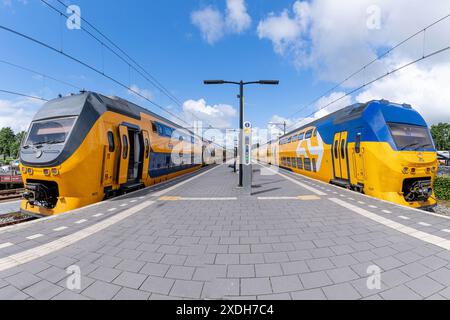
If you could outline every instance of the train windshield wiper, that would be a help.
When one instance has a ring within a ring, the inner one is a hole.
[[[410,144],[409,144],[400,149],[402,151],[408,148],[418,145],[420,143],[412,143]]]
[[[432,147],[433,146],[429,143],[426,144],[424,144],[419,146],[414,150],[420,150],[418,149],[424,148],[430,146],[428,147]]]

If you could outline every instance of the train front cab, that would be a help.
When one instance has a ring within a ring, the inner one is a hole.
[[[408,106],[393,105],[384,115],[386,121],[383,127],[378,124],[377,139],[370,138],[373,122],[368,121],[368,125],[354,128],[349,126],[347,131],[336,130],[331,148],[331,153],[333,172],[331,183],[345,187],[388,201],[413,208],[432,209],[436,204],[433,185],[438,164],[433,142],[428,128],[424,120],[413,110]]]

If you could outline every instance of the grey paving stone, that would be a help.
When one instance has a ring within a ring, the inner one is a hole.
[[[101,266],[113,268],[117,265],[122,261],[122,259],[114,256],[106,255],[102,255],[101,257],[94,261],[94,263]]]
[[[243,264],[258,264],[263,263],[265,262],[264,257],[265,256],[261,253],[253,253],[249,254],[240,254],[240,263]]]
[[[311,290],[307,290],[292,292],[290,293],[293,299],[296,300],[326,300],[326,297],[321,289],[309,289]]]
[[[334,266],[333,263],[327,258],[317,258],[319,259],[315,259],[307,260],[305,261],[311,271],[318,271],[330,269],[335,267]]]
[[[433,270],[419,263],[415,262],[401,267],[398,269],[403,272],[412,278],[417,278],[421,276],[429,273]]]
[[[190,298],[194,299],[198,299],[200,298],[203,287],[203,282],[192,281],[182,280],[176,280],[170,293],[171,296]]]
[[[337,268],[329,270],[326,271],[331,280],[335,283],[349,282],[349,281],[358,279],[359,275],[354,272],[351,268],[347,267],[340,267],[342,268]]]
[[[383,299],[388,300],[415,300],[422,299],[422,297],[409,288],[404,285],[401,285],[394,288],[387,290],[383,292],[379,293],[382,297]]]
[[[77,293],[70,291],[66,289],[52,298],[52,300],[65,300],[63,301],[70,300],[90,300],[89,298]]]
[[[114,296],[113,300],[147,300],[149,299],[151,294],[147,292],[132,289],[128,288],[123,288]]]
[[[173,265],[184,265],[185,262],[187,258],[187,256],[181,255],[166,254],[161,260],[160,262],[164,264]]]
[[[202,294],[202,298],[207,299],[222,299],[231,296],[239,296],[240,283],[239,279],[223,279],[217,278],[219,279],[213,279],[209,281],[205,282],[204,287]]]
[[[63,256],[59,256],[47,261],[46,262],[57,267],[64,268],[64,269],[72,265],[76,264],[77,260],[75,259]]]
[[[168,295],[175,281],[176,280],[164,278],[152,276],[149,276],[142,285],[141,284],[140,290],[144,290],[149,292],[154,293],[165,295]]]
[[[271,284],[269,278],[252,278],[248,279],[241,279],[241,295],[245,295],[249,296],[256,295],[256,296],[261,295],[270,294],[272,293]]]
[[[9,285],[0,289],[0,300],[26,300],[29,296],[24,293],[20,290],[14,287]]]
[[[227,277],[230,278],[242,278],[247,277],[245,278],[255,277],[255,266],[253,265],[228,265],[227,272]]]
[[[332,281],[324,271],[320,271],[318,272],[314,272],[302,274],[300,276],[299,275],[301,282],[306,289],[316,288],[325,286],[330,285],[334,284],[333,283]]]
[[[152,263],[148,262],[150,263],[146,263],[142,269],[138,272],[140,273],[148,275],[163,277],[167,272],[170,266],[162,264],[156,263]]]
[[[286,252],[274,252],[272,253],[266,253],[264,254],[264,258],[267,263],[274,263],[289,262],[290,260]]]
[[[217,254],[216,257],[215,264],[220,264],[224,265],[233,264],[239,264],[239,255],[237,254]]]
[[[397,268],[403,265],[403,263],[397,259],[393,257],[383,257],[385,258],[377,259],[373,260],[373,263],[378,266],[384,270],[388,270],[392,269]]]
[[[270,280],[272,285],[272,289],[275,293],[288,292],[297,291],[303,289],[303,287],[298,276],[294,275],[291,275],[287,276],[271,277]]]
[[[294,261],[292,262],[282,263],[281,266],[285,275],[289,275],[305,273],[310,272],[310,270],[307,265],[306,262],[302,261]]]
[[[41,281],[32,285],[24,290],[24,292],[35,299],[40,300],[49,300],[64,290],[65,289],[52,283],[44,280]]]
[[[205,265],[202,267],[198,267],[195,271],[193,276],[193,280],[204,281],[210,281],[217,278],[225,278],[226,276],[227,270],[227,266],[225,265]]]
[[[89,274],[89,277],[99,280],[107,282],[111,282],[121,274],[121,271],[116,269],[105,267],[99,267],[94,271]]]
[[[134,289],[138,289],[146,279],[148,277],[147,276],[143,274],[139,274],[125,271],[120,274],[113,282],[115,284],[124,287],[126,287]]]
[[[446,268],[441,268],[428,274],[427,276],[438,282],[443,285],[448,287],[449,285],[450,287],[450,269]]]
[[[360,299],[361,295],[348,283],[340,283],[342,284],[338,284],[330,286],[323,287],[322,289],[326,296],[329,300],[351,300]]]
[[[264,300],[262,301],[269,300],[291,300],[291,296],[287,293],[279,293],[277,294],[271,294],[267,295],[257,296],[257,300]]]
[[[418,278],[405,283],[406,286],[410,288],[423,297],[427,297],[440,291],[445,288],[445,286],[426,276],[425,276]]]
[[[121,288],[120,286],[115,285],[101,281],[96,281],[81,293],[84,295],[92,299],[99,300],[109,300],[113,298]]]
[[[398,269],[395,269],[387,271],[381,273],[381,281],[386,285],[389,287],[395,287],[406,282],[411,280],[411,278],[407,275]]]
[[[128,260],[124,260],[115,267],[115,269],[132,272],[138,272],[142,269],[145,264],[144,262],[134,260],[130,260],[126,259]]]
[[[435,270],[443,267],[447,265],[448,263],[449,262],[436,256],[431,256],[426,258],[425,258],[418,261],[420,263],[431,269]]]
[[[22,290],[40,281],[41,279],[34,275],[28,272],[21,272],[19,273],[3,279],[15,287],[20,290]]]
[[[178,279],[191,280],[194,273],[195,269],[194,267],[176,266],[171,266],[167,272],[165,276],[169,278]]]
[[[36,274],[39,278],[44,279],[48,281],[53,283],[57,283],[70,275],[66,273],[66,271],[62,269],[57,267],[51,266],[51,267],[40,272]],[[83,274],[83,269],[82,272]]]

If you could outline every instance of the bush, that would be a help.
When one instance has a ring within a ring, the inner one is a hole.
[[[450,200],[450,176],[438,176],[436,178],[434,186],[437,199],[442,200]]]

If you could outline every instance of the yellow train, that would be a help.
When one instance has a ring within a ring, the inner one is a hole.
[[[21,147],[21,169],[26,191],[21,206],[22,211],[40,216],[55,215],[101,201],[107,198],[165,181],[198,169],[204,164],[203,152],[205,144],[200,137],[172,122],[130,102],[116,97],[109,97],[93,92],[82,92],[79,94],[56,99],[45,104],[34,117],[28,133]]]
[[[433,208],[436,204],[433,188],[434,179],[439,165],[436,150],[427,124],[417,111],[407,104],[397,104],[383,100],[349,106],[283,136],[278,140],[256,148],[254,155],[257,159],[309,177],[364,193],[371,196],[409,207],[427,209]]]

